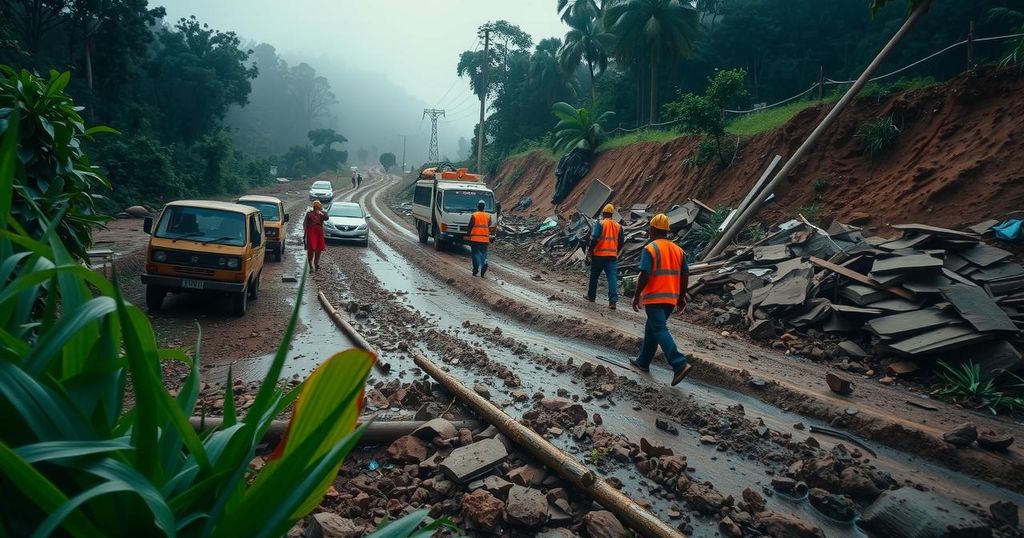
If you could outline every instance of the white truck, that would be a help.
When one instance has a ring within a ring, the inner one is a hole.
[[[427,243],[429,237],[433,237],[435,249],[440,250],[453,243],[465,243],[465,236],[468,232],[470,217],[477,209],[479,202],[484,201],[484,210],[492,215],[491,239],[493,239],[497,224],[497,216],[500,211],[500,204],[496,203],[493,192],[486,186],[482,175],[468,174],[464,168],[454,172],[435,172],[431,169],[427,169],[421,174],[414,187],[412,206],[412,213],[415,220],[420,243]]]

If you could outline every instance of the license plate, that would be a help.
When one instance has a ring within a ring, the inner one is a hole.
[[[204,289],[204,281],[200,280],[188,279],[183,279],[181,286],[183,289],[187,289],[200,290]]]

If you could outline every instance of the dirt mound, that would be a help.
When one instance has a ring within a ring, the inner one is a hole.
[[[1017,70],[988,68],[965,74],[944,84],[881,98],[858,99],[840,118],[803,163],[796,167],[774,202],[758,216],[768,222],[792,216],[798,209],[816,205],[819,219],[849,221],[858,213],[868,215],[873,226],[902,222],[920,222],[949,227],[962,227],[1024,207],[1024,124],[1019,120],[1024,106],[1024,79]],[[590,172],[563,203],[556,207],[550,202],[555,184],[555,163],[538,152],[505,162],[492,184],[504,206],[511,208],[525,195],[533,196],[533,205],[522,214],[542,217],[555,213],[566,215],[574,210],[592,179],[599,179],[615,189],[614,202],[621,206],[651,202],[660,210],[695,196],[711,206],[736,206],[775,154],[790,156],[830,109],[826,105],[805,110],[779,129],[743,140],[734,163],[723,170],[716,161],[694,168],[684,163],[699,141],[694,137],[681,137],[665,143],[640,143],[599,153]],[[863,141],[855,135],[867,120],[890,115],[902,131],[894,147],[872,160],[863,149]]]

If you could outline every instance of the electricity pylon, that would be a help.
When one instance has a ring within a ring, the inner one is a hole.
[[[424,118],[429,116],[431,120],[431,135],[427,160],[429,162],[437,162],[439,159],[437,130],[437,121],[438,117],[445,117],[445,109],[424,109],[423,114]]]

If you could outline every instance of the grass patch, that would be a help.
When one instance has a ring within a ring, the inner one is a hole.
[[[509,155],[503,160],[507,161],[513,159],[519,159],[524,158],[532,154],[535,154],[539,157],[545,160],[555,161],[561,156],[555,154],[550,148],[540,147],[535,147],[527,149]]]
[[[647,129],[621,135],[610,139],[598,147],[598,152],[626,146],[634,144],[647,142],[664,143],[668,142],[685,135],[675,130],[669,130]]]
[[[770,131],[783,125],[800,112],[806,109],[822,103],[822,101],[810,100],[799,100],[788,104],[759,112],[755,112],[738,117],[725,128],[728,133],[738,136],[751,136]]]

